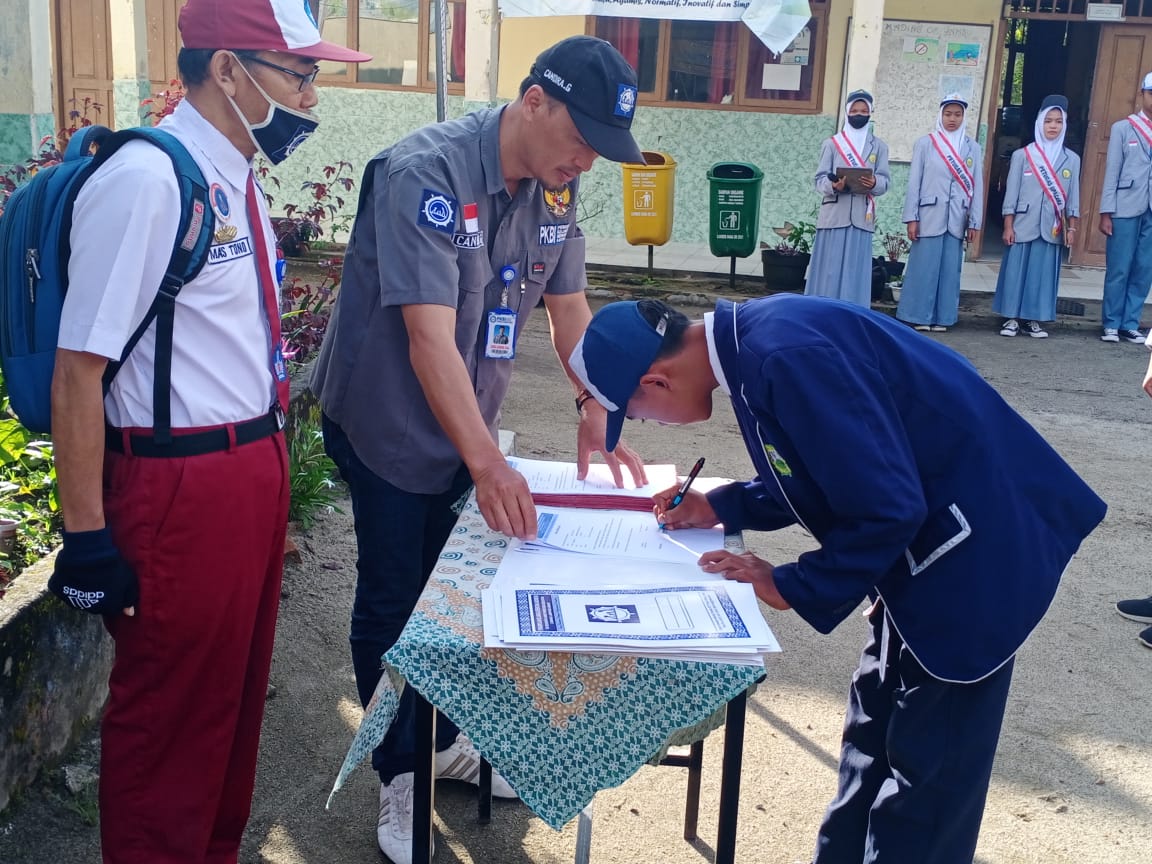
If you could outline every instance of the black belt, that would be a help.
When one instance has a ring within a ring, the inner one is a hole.
[[[152,434],[144,433],[125,434],[125,430],[106,425],[106,447],[110,450],[139,457],[164,458],[183,458],[224,451],[271,436],[284,427],[284,415],[278,404],[266,415],[254,419],[203,431],[182,434],[174,433],[169,441],[161,443]]]

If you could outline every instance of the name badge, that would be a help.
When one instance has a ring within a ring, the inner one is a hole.
[[[274,353],[273,360],[273,369],[277,382],[283,382],[288,378],[285,360],[281,346],[277,346]]]
[[[489,311],[487,318],[487,336],[485,348],[485,357],[498,360],[512,360],[515,356],[515,346],[517,313],[509,308],[501,307]]]

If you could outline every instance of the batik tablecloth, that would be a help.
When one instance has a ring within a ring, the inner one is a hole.
[[[409,622],[396,645],[384,656],[392,674],[383,675],[331,792],[334,796],[351,772],[382,740],[397,711],[397,674],[465,732],[480,751],[517,791],[523,802],[552,827],[558,830],[589,803],[598,790],[622,784],[659,750],[678,731],[704,723],[763,675],[763,668],[630,657],[484,648],[480,592],[490,584],[506,549],[504,537],[488,529],[473,499],[468,500]]]

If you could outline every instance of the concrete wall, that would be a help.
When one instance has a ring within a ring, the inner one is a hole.
[[[63,755],[77,739],[84,727],[98,717],[107,696],[107,680],[112,665],[113,647],[99,617],[78,614],[47,592],[46,585],[52,569],[52,557],[26,570],[9,588],[0,602],[0,810],[45,767]]]

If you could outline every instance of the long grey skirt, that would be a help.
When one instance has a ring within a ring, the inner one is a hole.
[[[1054,321],[1063,246],[1038,239],[1024,243],[1017,243],[1007,248],[1001,265],[992,309],[1007,318],[1041,321]]]
[[[920,239],[913,243],[906,268],[896,315],[899,319],[911,324],[951,326],[957,323],[963,253],[962,240],[946,233],[935,237]]]
[[[873,233],[853,227],[820,229],[816,233],[805,293],[812,296],[819,296],[845,300],[867,308],[871,303]]]

